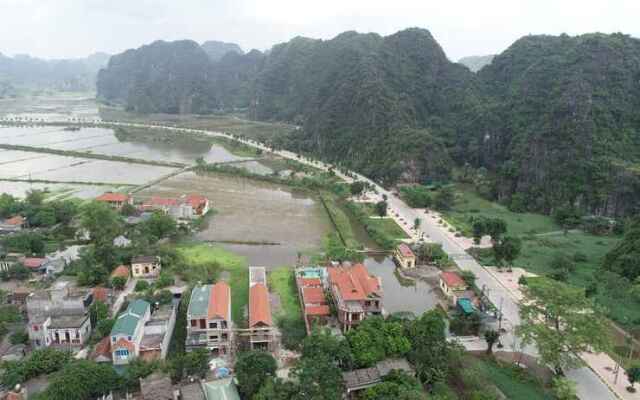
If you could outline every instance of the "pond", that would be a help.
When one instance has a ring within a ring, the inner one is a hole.
[[[384,299],[384,308],[388,313],[403,312],[411,312],[418,316],[425,312],[435,308],[438,303],[439,289],[435,286],[423,281],[415,281],[402,278],[396,271],[396,266],[391,257],[370,257],[365,259],[364,263],[371,274],[381,277],[383,285]]]

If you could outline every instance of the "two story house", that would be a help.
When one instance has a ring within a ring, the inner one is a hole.
[[[332,266],[328,268],[330,290],[338,313],[338,319],[342,327],[343,332],[349,331],[354,326],[358,324],[367,317],[373,315],[381,315],[383,311],[383,295],[381,278],[370,275],[364,264],[357,264],[352,266]]]
[[[144,333],[144,327],[151,315],[151,305],[146,301],[138,299],[132,302],[128,305],[127,310],[118,317],[110,333],[111,345],[112,361],[114,365],[125,365],[138,356],[140,352],[141,343]]]
[[[161,262],[160,257],[156,256],[137,256],[132,258],[131,264],[132,274],[134,278],[149,279],[153,279],[157,278],[160,274],[161,270]]]
[[[232,350],[233,328],[231,317],[231,295],[229,285],[222,280],[213,285],[197,285],[192,291],[190,302],[187,313],[187,336],[185,345],[188,351],[200,348],[205,348],[217,355],[229,354]]]

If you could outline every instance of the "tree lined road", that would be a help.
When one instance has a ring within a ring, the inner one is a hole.
[[[419,236],[423,234],[436,243],[440,243],[443,249],[456,263],[463,270],[473,272],[477,278],[476,282],[479,287],[484,288],[488,298],[498,309],[501,305],[503,318],[501,323],[509,331],[500,338],[507,349],[517,344],[512,328],[519,324],[520,320],[518,303],[511,293],[491,274],[476,261],[457,243],[447,236],[443,227],[439,226],[435,220],[425,215],[423,211],[411,208],[403,201],[392,193],[366,177],[354,172],[349,172],[354,178],[335,170],[336,175],[348,182],[356,180],[367,182],[381,195],[386,195],[390,211],[396,212],[406,221],[414,221],[417,217],[422,222],[417,232]],[[576,383],[579,397],[584,400],[596,399],[601,400],[616,400],[617,398],[600,378],[588,368],[588,366],[567,372],[567,376]],[[194,129],[125,122],[81,121],[68,121],[71,124],[93,123],[117,126],[167,130],[182,133],[191,133],[228,138],[265,151],[271,151],[268,147],[260,143],[244,139],[238,139],[229,134],[198,129]],[[291,160],[328,171],[332,167],[322,162],[312,161],[301,157],[297,154],[286,150],[279,150],[272,153]],[[529,347],[524,351],[535,354],[535,348]]]

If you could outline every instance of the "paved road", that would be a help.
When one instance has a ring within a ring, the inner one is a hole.
[[[390,210],[398,212],[405,221],[414,221],[417,217],[422,221],[418,231],[419,235],[423,233],[429,237],[431,241],[442,244],[443,249],[450,257],[454,259],[461,269],[473,272],[477,278],[476,282],[479,287],[485,287],[485,292],[492,303],[498,307],[502,304],[503,324],[507,328],[516,326],[520,321],[518,304],[505,287],[501,284],[478,263],[466,253],[464,249],[446,235],[443,228],[439,226],[433,218],[426,216],[423,212],[410,207],[394,194],[380,186],[366,177],[356,173],[351,173],[359,180],[367,182],[372,185],[379,194],[387,195]],[[615,396],[593,371],[585,367],[567,372],[567,376],[576,383],[579,397],[583,400],[616,400]],[[231,135],[203,130],[121,122],[108,122],[113,125],[171,130],[176,132],[205,134],[215,136],[221,136],[233,139]],[[309,165],[327,170],[330,166],[321,162],[314,162],[299,158],[297,154],[287,151],[276,151],[277,155]],[[507,334],[503,335],[502,340],[506,348],[517,341],[510,330]],[[244,143],[265,150],[269,150],[263,145],[249,140],[239,140]],[[337,171],[337,175],[349,182],[354,180]],[[528,348],[524,351],[535,354],[535,349]],[[87,122],[101,122],[99,121],[83,121]]]

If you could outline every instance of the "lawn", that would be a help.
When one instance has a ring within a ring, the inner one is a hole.
[[[186,268],[179,272],[189,284],[213,282],[226,276],[231,289],[232,305],[232,317],[237,326],[246,326],[245,310],[248,303],[248,264],[245,258],[230,252],[218,246],[213,246],[205,244],[184,244],[177,247],[177,252],[184,257]]]
[[[494,384],[508,399],[515,400],[550,400],[555,397],[540,384],[534,377],[527,375],[525,370],[519,370],[509,365],[491,360],[479,359],[473,359],[484,373],[487,380]]]
[[[504,206],[480,197],[474,190],[472,186],[459,184],[454,186],[456,198],[454,207],[450,210],[442,213],[446,220],[465,236],[471,237],[471,227],[469,219],[473,216],[480,216],[490,218],[501,218],[508,224],[508,233],[517,235],[536,234],[562,230],[551,217],[539,214],[529,213],[516,213],[509,210]]]
[[[284,317],[294,317],[302,319],[302,314],[297,289],[294,278],[294,271],[288,267],[281,267],[274,270],[270,271],[268,277],[269,289],[279,297],[281,305],[281,309],[279,313],[275,315],[277,319]]]
[[[404,230],[396,223],[394,219],[390,218],[378,218],[377,219],[378,215],[373,204],[366,203],[364,204],[359,204],[359,206],[366,214],[369,218],[367,224],[372,226],[381,231],[390,237],[397,239],[404,239],[409,237]]]

